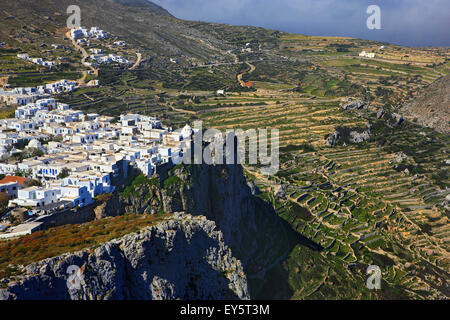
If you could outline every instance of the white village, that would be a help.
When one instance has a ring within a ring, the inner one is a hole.
[[[170,162],[177,164],[182,161],[183,151],[190,143],[193,130],[187,125],[181,130],[173,131],[169,128],[165,128],[157,118],[135,114],[126,114],[117,119],[96,114],[85,114],[81,111],[73,110],[66,104],[59,103],[53,98],[37,100],[17,108],[16,118],[0,120],[0,174],[7,176],[0,183],[0,190],[10,195],[9,208],[25,208],[32,221],[41,215],[47,215],[67,208],[82,207],[91,204],[96,196],[114,191],[113,180],[126,178],[130,166],[137,168],[145,175],[150,177],[158,166]],[[38,181],[37,185],[29,186],[24,180]],[[17,232],[2,234],[2,237],[17,236]],[[18,144],[24,149],[17,149]],[[25,233],[32,233],[28,228]]]
[[[115,191],[114,181],[126,180],[130,167],[139,170],[149,178],[160,165],[168,163],[178,164],[182,161],[183,151],[190,146],[193,129],[188,125],[176,131],[166,127],[157,118],[136,114],[124,114],[117,118],[86,113],[72,109],[70,105],[58,102],[54,95],[70,92],[84,86],[99,86],[98,79],[86,85],[72,80],[61,80],[36,87],[0,89],[0,101],[17,107],[14,118],[0,119],[0,175],[5,178],[0,180],[0,192],[7,194],[10,199],[8,205],[11,211],[0,222],[1,238],[10,238],[31,233],[40,229],[41,219],[71,208],[81,208],[94,203],[96,196]],[[87,38],[103,39],[108,37],[107,33],[93,26],[90,30],[83,28],[73,29],[70,36],[79,43]],[[97,63],[129,63],[125,58],[113,55],[102,55],[102,50],[91,50],[91,59]],[[37,58],[32,58],[27,54],[20,54],[17,58],[52,68],[53,63]],[[22,223],[18,225],[8,225],[7,218],[16,211],[25,216]],[[126,42],[120,41],[116,44],[123,47]]]

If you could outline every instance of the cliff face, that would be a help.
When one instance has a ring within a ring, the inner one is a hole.
[[[286,232],[282,219],[278,217],[271,206],[253,195],[244,176],[242,167],[238,165],[192,165],[188,166],[176,166],[166,173],[138,185],[134,186],[132,190],[122,194],[119,198],[124,207],[126,212],[139,214],[146,213],[154,214],[160,212],[170,213],[183,211],[195,215],[203,215],[215,222],[223,234],[225,243],[232,249],[234,254],[243,262],[246,273],[251,274],[271,264],[289,250],[289,244],[286,238]],[[115,215],[114,211],[109,211],[109,214]]]
[[[292,249],[293,241],[302,242],[301,238],[293,240],[292,231],[282,219],[278,217],[272,207],[254,195],[246,180],[241,165],[179,165],[163,171],[149,179],[139,175],[126,187],[112,195],[105,196],[102,204],[93,209],[93,214],[97,219],[129,213],[134,214],[154,214],[161,213],[174,214],[174,218],[155,227],[109,242],[94,250],[86,250],[49,259],[25,267],[23,271],[24,276],[20,283],[8,284],[8,289],[0,292],[2,298],[37,299],[248,299],[261,289],[255,279],[262,279],[267,271],[286,257]],[[81,291],[71,291],[67,289],[67,268],[72,265],[84,268],[84,280]],[[186,212],[182,216],[176,212]],[[303,243],[309,246],[314,243]]]
[[[216,230],[216,224],[202,216],[194,217],[190,215],[178,213],[166,221],[157,225],[106,243],[95,249],[85,250],[72,254],[67,254],[32,264],[23,268],[21,280],[0,291],[0,299],[116,299],[249,299],[247,281],[241,262],[234,257],[230,249],[225,245],[222,233]],[[67,288],[68,268],[73,265],[80,267],[83,271],[79,288]]]

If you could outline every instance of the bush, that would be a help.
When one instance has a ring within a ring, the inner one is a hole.
[[[176,176],[172,176],[168,178],[164,181],[164,188],[167,189],[176,184],[181,183],[181,179]]]
[[[110,193],[104,193],[106,194],[101,194],[95,197],[95,200],[100,202],[104,202],[103,203],[108,201],[112,198],[112,194]]]

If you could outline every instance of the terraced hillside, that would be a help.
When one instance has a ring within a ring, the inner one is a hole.
[[[282,169],[276,177],[268,179],[258,174],[257,168],[248,167],[249,177],[255,180],[260,189],[266,191],[280,215],[299,232],[324,247],[323,255],[340,261],[340,266],[350,268],[361,263],[365,265],[376,264],[382,268],[384,281],[395,288],[400,296],[408,295],[423,298],[448,296],[449,245],[450,237],[449,217],[445,197],[450,194],[447,157],[450,137],[405,121],[399,126],[391,128],[387,120],[377,118],[372,110],[356,111],[342,110],[340,99],[325,99],[307,100],[294,93],[273,93],[272,97],[267,90],[261,90],[261,94],[240,96],[238,101],[265,101],[267,105],[229,108],[223,109],[215,108],[200,115],[209,126],[224,129],[240,127],[245,129],[260,128],[280,128],[280,140],[282,155]],[[361,143],[345,143],[332,147],[326,146],[324,137],[339,127],[357,128],[364,127],[370,122],[372,127],[371,139]],[[319,289],[313,293],[304,288],[305,282],[291,283],[299,291],[293,294],[293,298],[314,298],[327,297]],[[285,186],[286,197],[281,199],[271,196],[280,185]],[[289,260],[282,265],[291,272]],[[295,273],[290,273],[290,279],[294,282]],[[238,98],[229,96],[230,102]]]
[[[390,128],[384,119],[379,120],[369,111],[363,113],[349,112],[342,109],[338,101],[328,100],[307,101],[292,94],[277,94],[278,103],[265,94],[261,96],[248,96],[249,101],[262,100],[269,104],[261,106],[218,109],[200,115],[210,126],[222,129],[241,127],[246,129],[257,128],[279,128],[282,150],[282,169],[275,178],[267,179],[258,174],[257,168],[246,168],[261,190],[273,194],[280,185],[285,187],[287,197],[279,199],[269,196],[280,215],[285,219],[299,232],[324,247],[323,255],[340,261],[340,266],[350,268],[361,263],[365,265],[376,264],[382,267],[384,282],[395,287],[398,295],[424,298],[448,296],[449,245],[450,235],[448,208],[446,202],[449,181],[447,156],[450,137],[406,122],[395,128]],[[372,138],[360,144],[339,145],[332,148],[324,144],[324,137],[338,127],[362,127],[372,123]],[[322,298],[328,296],[317,290],[312,293],[305,288],[305,282],[293,282],[296,276],[288,266],[292,261],[288,260],[281,265],[288,270],[295,290],[293,298]],[[340,296],[340,292],[335,292],[335,298]]]
[[[209,126],[221,129],[241,128],[245,129],[276,128],[280,130],[282,169],[275,178],[267,178],[260,175],[256,167],[248,167],[248,176],[256,182],[266,199],[273,202],[279,214],[299,232],[324,247],[322,254],[332,267],[306,271],[300,267],[302,259],[309,259],[294,252],[264,280],[273,284],[281,274],[288,272],[292,298],[301,299],[352,297],[367,297],[365,288],[355,290],[352,295],[346,296],[341,289],[347,279],[359,273],[364,278],[363,265],[377,264],[382,268],[385,290],[378,298],[407,297],[424,298],[449,297],[448,285],[450,228],[448,224],[449,214],[447,201],[449,180],[448,169],[449,136],[402,120],[392,123],[397,107],[427,87],[430,83],[448,72],[447,53],[434,52],[436,65],[423,62],[421,56],[433,57],[426,52],[416,52],[416,60],[405,62],[381,59],[364,59],[349,53],[328,52],[321,55],[314,55],[308,51],[299,56],[307,61],[289,62],[285,64],[255,63],[256,69],[246,80],[255,80],[257,91],[253,93],[229,94],[227,98],[206,101],[198,114]],[[360,130],[370,127],[370,137],[359,143],[353,143],[345,136],[332,147],[326,144],[326,138],[337,129],[342,134]],[[361,109],[352,110],[341,108],[350,95],[371,101],[370,105]],[[278,198],[274,195],[280,186],[284,186],[286,197]],[[307,277],[299,277],[299,273],[318,273],[311,282]],[[361,50],[360,43],[356,42],[354,52]],[[403,50],[389,47],[384,52]],[[196,110],[197,106],[185,106],[187,110]]]

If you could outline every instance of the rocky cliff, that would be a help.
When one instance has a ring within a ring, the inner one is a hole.
[[[49,259],[26,267],[24,271],[25,277],[21,283],[14,284],[2,293],[4,298],[92,299],[217,299],[228,298],[245,299],[251,296],[257,296],[266,273],[286,258],[296,244],[300,242],[316,251],[319,247],[292,230],[288,224],[276,214],[271,205],[255,196],[257,189],[249,187],[241,165],[179,165],[167,167],[150,178],[136,174],[131,175],[130,181],[113,194],[103,196],[93,211],[92,217],[99,219],[127,214],[176,214],[173,219],[155,228],[106,243],[99,248]],[[69,265],[85,266],[86,283],[81,292],[69,293],[65,282],[67,269]],[[186,212],[188,218],[184,218],[176,212]]]
[[[120,193],[119,200],[123,207],[125,212],[140,214],[144,213],[153,214],[160,212],[170,213],[175,212],[186,212],[194,215],[200,214],[215,222],[223,234],[225,243],[232,249],[234,254],[243,262],[246,273],[252,274],[270,265],[289,250],[288,231],[283,220],[277,216],[272,207],[254,195],[248,185],[241,165],[179,165],[156,177],[135,184]],[[113,198],[111,207],[120,207]],[[112,215],[116,215],[115,211],[107,211]]]
[[[7,289],[0,289],[0,299],[107,299],[111,300],[118,299],[249,299],[247,280],[241,262],[234,257],[229,247],[225,244],[222,232],[216,230],[216,224],[204,217],[177,213],[165,221],[157,225],[106,243],[97,248],[93,248],[48,259],[23,267],[19,281],[9,284]],[[77,278],[69,278],[70,265],[81,268]]]

